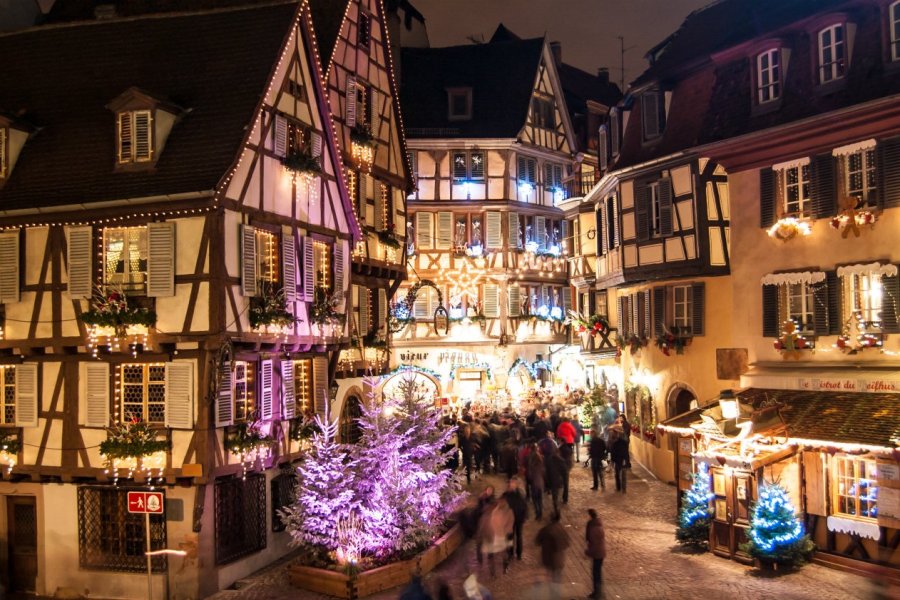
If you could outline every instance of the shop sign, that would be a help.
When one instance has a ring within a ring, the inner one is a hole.
[[[447,351],[438,353],[438,365],[449,364],[454,366],[461,365],[472,364],[481,362],[480,355],[472,352]]]
[[[900,393],[900,381],[880,379],[829,378],[800,378],[798,382],[798,389],[814,391],[861,392]]]
[[[430,353],[426,352],[402,351],[399,355],[399,359],[402,364],[427,363]]]

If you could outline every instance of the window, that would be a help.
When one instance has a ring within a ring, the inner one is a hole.
[[[294,496],[296,485],[296,478],[293,473],[291,468],[287,467],[280,474],[274,477],[271,481],[272,513],[272,530],[278,532],[286,530],[286,525],[282,520],[279,511],[291,505]]]
[[[2,412],[0,412],[0,423],[12,425],[16,423],[16,411],[15,374],[15,366],[6,365],[0,367],[0,385],[2,385],[2,398],[0,398],[0,402],[2,402]]]
[[[900,60],[900,2],[895,2],[889,6],[889,22],[891,46],[891,60],[896,61]]]
[[[604,317],[608,317],[608,290],[603,290],[595,293],[595,302],[594,313],[600,315]]]
[[[696,282],[655,288],[650,291],[639,293],[639,301],[643,295],[643,309],[640,315],[647,322],[652,312],[652,328],[654,335],[663,335],[667,329],[679,337],[692,337],[705,335],[705,283]],[[645,330],[651,329],[648,323]]]
[[[760,53],[757,58],[757,98],[759,105],[779,98],[781,94],[780,85],[780,52],[778,48],[773,48]]]
[[[519,156],[517,163],[518,167],[517,180],[520,186],[527,185],[533,188],[536,183],[536,167],[537,161],[533,158],[523,156]]]
[[[294,361],[294,367],[295,397],[299,414],[312,414],[314,410],[313,386],[312,371],[312,359],[302,359]]]
[[[609,197],[606,202],[606,220],[607,250],[613,250],[616,246],[616,218],[615,197]]]
[[[781,322],[792,320],[797,326],[797,333],[805,335],[811,335],[815,333],[814,312],[814,299],[812,291],[807,283],[802,282],[798,283],[789,283],[778,287],[782,299],[783,313],[780,317]]]
[[[434,316],[434,312],[438,307],[436,291],[430,287],[421,287],[417,293],[413,308],[413,317],[418,320],[432,320]]]
[[[145,516],[141,514],[130,514],[128,510],[127,493],[132,490],[120,487],[94,487],[80,486],[78,492],[79,562],[81,568],[141,573],[147,570]],[[153,551],[167,546],[166,519],[165,514],[151,514],[150,519],[150,544]],[[163,554],[152,558],[152,571],[166,572],[166,559]]]
[[[692,330],[692,286],[688,285],[682,286],[673,286],[673,325],[678,328],[679,333],[690,333]]]
[[[143,293],[146,289],[147,275],[147,227],[131,227],[127,228],[104,228],[104,283],[127,292]]]
[[[235,361],[232,377],[233,387],[232,394],[234,405],[234,421],[240,421],[251,420],[253,417],[253,412],[255,408],[253,389],[253,364],[243,361]]]
[[[453,179],[458,182],[467,181],[483,181],[485,176],[485,158],[483,152],[453,152]]]
[[[784,201],[785,201],[784,208],[785,214],[799,216],[808,216],[810,205],[810,174],[808,161],[804,164],[785,168],[781,173],[783,185]]]
[[[877,481],[876,462],[872,460],[840,456],[835,458],[835,513],[860,518],[877,519]]]
[[[532,99],[532,110],[535,126],[546,129],[556,129],[556,124],[554,104],[552,98],[540,98],[536,97]]]
[[[142,364],[124,364],[119,367],[121,403],[121,417],[123,422],[138,420],[152,424],[162,425],[165,421],[165,365],[161,363],[146,363]]]
[[[369,51],[371,36],[371,15],[360,11],[357,27],[357,46],[367,52]]]
[[[851,315],[860,314],[866,323],[879,324],[881,320],[883,290],[880,275],[876,273],[849,273],[844,276],[846,295],[846,303]]]
[[[650,207],[650,237],[658,237],[660,234],[661,210],[661,203],[660,185],[658,181],[653,183],[649,184]]]
[[[822,84],[842,78],[845,74],[846,68],[846,56],[845,27],[842,22],[828,27],[819,32],[818,36],[819,68],[819,82]]]
[[[876,153],[874,147],[846,154],[842,159],[844,162],[846,194],[857,198],[860,205],[869,206],[875,206],[877,202],[877,194]]]
[[[365,215],[365,208],[364,193],[360,188],[360,176],[357,171],[350,169],[345,169],[347,180],[348,194],[354,207],[355,213],[357,217],[364,221]]]
[[[8,138],[8,128],[4,128],[0,127],[0,179],[6,178],[8,169],[7,162],[8,150],[7,152]]]
[[[650,89],[643,93],[641,97],[641,113],[643,128],[644,139],[649,140],[659,137],[665,129],[666,115],[664,94],[658,89]]]
[[[279,265],[279,239],[276,234],[268,231],[257,228],[255,231],[256,241],[257,275],[258,280],[272,284],[278,283],[280,270]]]
[[[367,128],[371,127],[372,105],[371,101],[372,97],[371,88],[360,82],[355,83],[356,95],[356,109],[355,124],[360,127]]]
[[[317,290],[323,290],[330,294],[332,290],[331,265],[331,245],[317,240],[313,242],[314,254],[315,286]]]
[[[311,145],[311,132],[309,128],[299,123],[290,120],[286,120],[287,124],[287,154],[288,156],[305,152],[311,152],[310,143]]]
[[[117,113],[118,131],[118,164],[148,162],[152,160],[153,143],[152,130],[152,121],[151,110],[136,110],[134,111],[126,111]]]
[[[215,564],[228,563],[266,548],[266,523],[267,517],[265,475],[258,473],[247,473],[245,478],[233,477],[218,478],[215,483]]]
[[[447,90],[448,100],[448,119],[452,121],[457,120],[470,120],[473,115],[473,101],[472,88],[467,87],[465,88],[451,88]]]
[[[546,190],[554,192],[555,199],[558,192],[563,194],[563,172],[562,165],[557,164],[545,163],[544,168],[545,181],[544,181]]]

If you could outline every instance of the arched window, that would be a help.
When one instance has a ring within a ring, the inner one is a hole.
[[[340,439],[342,443],[351,444],[357,443],[361,437],[361,431],[358,420],[361,415],[361,410],[360,401],[357,396],[353,395],[347,398],[344,404],[340,419]]]

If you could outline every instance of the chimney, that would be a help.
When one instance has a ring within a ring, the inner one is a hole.
[[[609,72],[608,68],[604,67],[600,67],[597,71],[597,76],[603,84],[609,84]]]
[[[98,20],[107,20],[117,18],[117,10],[115,4],[105,3],[107,4],[99,4],[94,7],[94,17]]]
[[[561,42],[555,41],[550,42],[550,48],[554,58],[556,65],[561,64],[562,60],[562,55]]]

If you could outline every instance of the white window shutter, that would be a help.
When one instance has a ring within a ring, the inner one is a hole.
[[[502,236],[502,218],[501,213],[492,211],[486,213],[486,247],[489,248],[499,249],[503,247]]]
[[[317,158],[321,157],[322,153],[322,137],[320,133],[316,132],[311,132],[311,154],[313,158]]]
[[[131,162],[133,158],[133,142],[132,111],[118,112],[118,157],[120,163],[124,163]]]
[[[496,284],[484,284],[484,292],[483,313],[486,318],[496,318],[500,316],[499,303],[499,286]]]
[[[333,287],[335,292],[345,294],[345,283],[344,244],[342,240],[338,239],[333,243],[333,263],[334,283]]]
[[[230,360],[224,360],[220,366],[219,377],[219,383],[215,405],[215,427],[222,427],[232,425],[234,421],[234,408],[232,394],[232,365]]]
[[[193,368],[190,362],[170,362],[165,364],[165,427],[180,429],[193,429],[193,405],[194,401],[193,384]]]
[[[346,82],[346,111],[345,120],[347,127],[352,128],[356,125],[357,107],[357,92],[356,79],[355,75],[348,74]]]
[[[452,241],[453,217],[453,212],[437,212],[437,234],[434,247],[437,249],[450,249]]]
[[[315,412],[324,419],[325,415],[326,403],[330,401],[329,397],[328,372],[328,360],[324,357],[315,357],[313,360],[313,388],[315,397],[314,400]]]
[[[148,260],[147,264],[148,274],[147,293],[148,297],[170,297],[175,295],[175,246],[176,226],[175,222],[155,222],[148,224]]]
[[[88,427],[106,427],[110,426],[109,413],[109,382],[110,368],[108,363],[98,362],[82,362],[80,375],[82,384],[82,396],[84,403],[83,424]]]
[[[508,247],[511,249],[522,248],[522,243],[520,233],[520,220],[518,212],[510,212],[508,215]]]
[[[11,303],[19,301],[20,284],[19,267],[19,254],[20,234],[19,229],[7,232],[0,233],[0,303]]]
[[[310,302],[314,302],[315,274],[315,251],[312,237],[306,236],[302,238],[303,252],[302,294],[301,301]]]
[[[15,407],[16,427],[37,427],[38,423],[40,406],[39,402],[38,377],[38,365],[34,363],[24,363],[15,366]]]
[[[67,227],[68,294],[73,299],[89,299],[92,295],[92,259],[93,255],[92,240],[92,226],[87,226]]]
[[[416,245],[418,249],[432,249],[434,244],[433,235],[433,228],[432,213],[422,212],[416,212]]]
[[[286,302],[292,302],[296,301],[296,293],[297,289],[296,282],[296,263],[297,257],[295,245],[295,240],[291,231],[287,231],[282,234],[282,266],[284,298]]]
[[[274,406],[273,397],[273,363],[271,359],[261,360],[260,367],[260,391],[259,418],[263,420],[271,420],[273,417]]]
[[[377,323],[377,327],[378,331],[382,331],[385,327],[388,308],[386,290],[381,287],[378,291],[378,300]]]
[[[151,112],[146,110],[134,112],[134,160],[137,162],[143,162],[152,160],[152,119]]]
[[[287,121],[284,116],[276,114],[274,115],[273,138],[273,153],[278,157],[285,157],[287,152],[287,146],[288,126]]]
[[[430,294],[434,291],[430,288],[420,288],[413,306],[413,317],[416,319],[429,319],[433,316],[430,310]]]
[[[562,307],[565,314],[568,314],[568,311],[572,310],[572,287],[567,286],[562,289]]]
[[[357,290],[358,322],[358,335],[362,337],[368,334],[370,327],[369,294],[369,289],[358,285]]]
[[[546,221],[544,216],[536,216],[534,221],[535,225],[535,242],[537,242],[539,249],[546,249]]]
[[[517,284],[508,284],[507,290],[508,310],[508,317],[516,317],[520,316],[521,310],[521,287]]]
[[[373,87],[370,91],[370,104],[372,113],[371,118],[371,132],[376,140],[380,138],[381,118],[381,93]]]
[[[257,282],[257,268],[256,235],[255,228],[248,225],[241,225],[241,255],[242,259],[241,270],[241,292],[244,297],[252,297],[258,295]]]
[[[284,419],[293,419],[296,415],[296,403],[294,373],[294,361],[282,360],[281,364],[282,386],[282,413]]]

